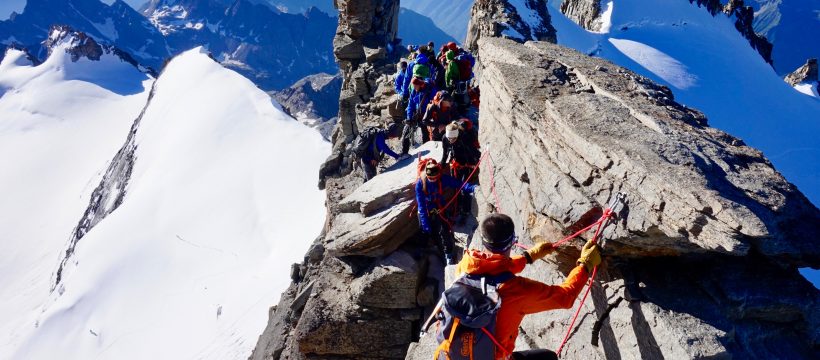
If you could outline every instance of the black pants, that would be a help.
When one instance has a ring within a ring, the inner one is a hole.
[[[471,213],[472,209],[472,196],[462,191],[461,191],[458,196],[459,211],[467,214]],[[462,183],[468,180],[469,177],[473,170],[473,168],[465,167],[460,167],[456,170],[452,171],[451,175]],[[475,178],[469,180],[471,184],[475,182]]]
[[[515,352],[511,355],[514,360],[557,360],[558,358],[556,354],[552,351],[543,349],[539,349],[537,350],[531,350]]]
[[[366,182],[371,179],[377,175],[377,170],[376,166],[372,164],[372,160],[370,159],[361,159],[360,162],[362,168],[364,173],[364,181]]]
[[[405,121],[403,130],[402,135],[402,154],[408,154],[412,140],[415,135],[415,130],[420,127],[422,131],[422,143],[425,143],[430,140],[430,135],[427,130],[425,126],[420,126],[416,120],[412,120],[410,121]]]
[[[454,236],[450,227],[436,214],[430,214],[428,219],[430,223],[430,240],[439,243],[445,255],[454,256]]]

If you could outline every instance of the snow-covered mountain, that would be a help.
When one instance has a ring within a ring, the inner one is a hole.
[[[302,14],[281,13],[266,5],[243,0],[233,1],[211,0],[152,0],[141,9],[142,13],[164,34],[173,53],[199,45],[204,46],[224,65],[248,77],[265,90],[282,89],[305,76],[321,72],[335,73],[338,69],[332,51],[332,40],[336,27],[336,18],[313,8]]]
[[[122,0],[117,0],[108,5],[98,0],[28,0],[22,13],[0,23],[0,56],[5,53],[5,47],[14,43],[21,45],[41,59],[45,57],[46,49],[41,46],[53,25],[66,25],[90,35],[101,42],[113,45],[127,52],[142,64],[158,70],[162,64],[171,54],[163,36],[151,23]]]
[[[0,245],[0,319],[0,354],[9,359],[124,359],[195,358],[230,359],[247,357],[265,323],[268,307],[288,284],[290,264],[298,260],[321,229],[324,216],[324,196],[311,181],[330,148],[317,133],[294,121],[275,106],[269,96],[247,79],[213,61],[201,47],[175,57],[156,80],[111,52],[103,52],[97,61],[88,59],[80,33],[53,34],[49,58],[35,67],[22,51],[10,50],[0,64],[0,184],[5,198],[0,204]]]

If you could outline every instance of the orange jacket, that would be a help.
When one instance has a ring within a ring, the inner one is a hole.
[[[585,266],[580,265],[571,271],[564,283],[558,286],[544,284],[540,282],[522,277],[516,276],[500,285],[498,289],[502,304],[497,316],[496,327],[494,335],[503,347],[509,351],[513,351],[518,333],[518,328],[525,315],[556,309],[570,309],[585,284],[588,276]],[[526,258],[522,256],[509,257],[499,254],[493,254],[471,249],[462,259],[455,270],[457,276],[463,273],[482,275],[495,275],[508,271],[514,274],[520,273],[526,265]],[[500,349],[496,349],[495,359],[506,359],[506,353]]]

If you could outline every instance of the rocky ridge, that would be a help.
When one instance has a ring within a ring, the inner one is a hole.
[[[546,1],[527,0],[519,3],[525,6],[517,10],[510,0],[481,0],[474,2],[471,12],[471,17],[468,27],[468,32],[464,47],[474,53],[478,54],[478,40],[483,37],[505,37],[521,42],[533,40],[556,42],[556,30],[551,23],[551,18],[547,8],[548,6]]]
[[[320,73],[305,77],[284,90],[278,91],[273,91],[269,93],[282,107],[286,112],[307,126],[317,129],[325,139],[329,139],[338,118],[338,101],[341,90],[342,78],[340,74],[334,75]]]
[[[523,242],[530,245],[534,236],[559,239],[582,217],[597,216],[609,197],[618,190],[627,193],[627,207],[615,225],[607,229],[606,261],[563,355],[568,358],[600,359],[723,358],[814,358],[820,346],[820,318],[816,311],[820,293],[797,272],[797,266],[820,267],[820,245],[817,240],[820,212],[775,170],[763,154],[727,134],[711,128],[703,114],[675,102],[672,91],[621,67],[545,42],[496,39],[500,31],[472,37],[479,54],[482,93],[481,142],[489,156],[480,175],[482,191],[477,197],[479,218],[491,211],[502,211],[514,217]],[[338,1],[340,22],[335,51],[344,69],[339,123],[333,134],[334,152],[322,170],[322,183],[328,191],[328,216],[325,230],[292,273],[293,282],[272,311],[251,359],[430,359],[432,336],[417,339],[418,328],[442,289],[444,269],[436,253],[416,234],[411,185],[416,171],[410,160],[392,166],[363,186],[345,163],[345,147],[362,125],[393,122],[389,78],[394,68],[378,54],[392,44],[384,26],[395,20],[395,11],[373,26],[371,14],[397,6],[397,1]],[[517,349],[555,348],[568,323],[569,311],[552,311],[529,317],[522,324]],[[561,283],[577,257],[582,240],[577,240],[526,270],[523,275],[547,283]],[[473,228],[459,230],[459,246],[470,246]],[[475,2],[474,15],[482,16],[491,0]],[[428,156],[435,155],[435,143],[417,149]],[[496,187],[501,203],[491,202],[490,188]],[[363,39],[382,39],[365,47]],[[494,26],[470,28],[486,31]]]
[[[614,226],[607,228],[606,262],[563,355],[572,359],[750,358],[812,358],[817,352],[818,317],[815,309],[820,293],[797,272],[797,266],[818,266],[820,247],[815,234],[820,212],[775,170],[762,154],[725,133],[707,126],[703,114],[676,103],[670,90],[618,66],[544,41],[519,44],[509,40],[485,38],[480,41],[482,76],[481,144],[489,155],[500,203],[485,206],[487,196],[478,196],[480,218],[490,208],[499,208],[516,220],[519,235],[528,246],[536,236],[556,240],[591,209],[599,211],[616,191],[627,193],[627,207]],[[569,311],[550,311],[525,318],[516,348],[556,348],[569,322]],[[527,269],[523,275],[547,283],[560,283],[574,263],[581,240]],[[434,344],[429,336],[410,350],[408,359],[428,359]],[[487,170],[480,177],[483,188],[494,186]]]
[[[816,58],[812,58],[807,60],[806,64],[805,64],[787,76],[784,80],[792,86],[794,86],[806,82],[811,82],[818,83],[818,63]]]

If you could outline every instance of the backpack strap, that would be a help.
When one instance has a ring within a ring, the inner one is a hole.
[[[489,338],[495,345],[497,348],[501,349],[503,353],[507,356],[511,356],[512,352],[509,350],[503,347],[500,343],[489,331],[482,327],[481,329]]]
[[[496,275],[485,275],[467,274],[463,276],[469,280],[478,281],[482,281],[490,285],[497,286],[515,277],[515,275],[511,272],[507,271]]]
[[[453,317],[454,321],[452,325],[448,339],[444,340],[437,348],[434,355],[434,359],[439,359],[439,354],[443,352],[445,356],[445,358],[449,360],[449,356],[450,346],[454,337],[457,328],[459,324],[459,320],[457,317]]]

